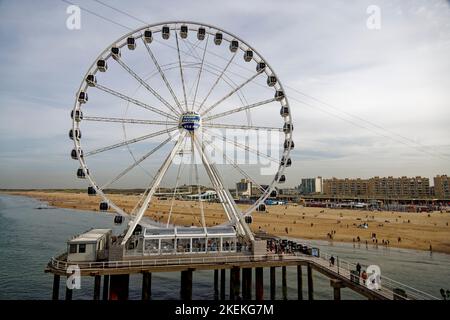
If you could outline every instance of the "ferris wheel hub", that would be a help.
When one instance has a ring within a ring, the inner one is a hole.
[[[179,124],[179,128],[182,128],[190,132],[192,132],[198,129],[201,125],[201,117],[199,113],[190,111],[183,113],[180,117]]]

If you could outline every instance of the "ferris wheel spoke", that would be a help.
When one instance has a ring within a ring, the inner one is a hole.
[[[206,52],[206,51],[208,44],[209,36],[210,34],[208,33],[203,52],[201,64],[198,74],[196,83],[196,87],[192,104],[192,111],[194,110],[196,99],[198,91],[199,84],[202,72],[203,69]]]
[[[121,58],[117,57],[115,60],[117,61],[120,66],[124,69],[134,78],[145,88],[151,93],[162,103],[170,110],[174,113],[174,114],[179,115],[179,113],[160,95],[145,81],[130,68]]]
[[[150,201],[160,184],[170,165],[171,165],[174,158],[178,152],[186,135],[186,131],[183,131],[180,135],[175,145],[170,153],[165,160],[152,181],[150,190],[149,190],[147,195],[137,213],[135,218],[132,222],[127,231],[122,241],[123,246],[130,237],[134,231],[136,227],[142,218],[149,205]]]
[[[229,163],[238,171],[243,175],[261,190],[263,193],[267,191],[265,189],[259,184],[248,174],[241,168],[240,168],[236,162],[226,155],[226,151],[225,153],[221,148],[217,146],[211,141],[207,144],[207,145],[211,147],[212,149],[217,150],[222,154],[224,160]]]
[[[171,86],[164,73],[151,49],[147,43],[146,43],[143,38],[142,40],[150,56],[166,86],[171,94],[175,102],[181,113],[183,112],[183,110],[178,99],[175,94]]]
[[[185,107],[186,112],[188,111],[187,98],[186,93],[185,82],[184,78],[183,69],[181,61],[180,51],[179,46],[178,35],[176,31],[175,30],[175,35],[177,51],[179,66],[181,79],[183,92],[184,97]]]
[[[207,114],[221,103],[230,97],[235,93],[241,89],[246,85],[252,81],[259,75],[262,73],[258,72],[243,82],[219,100],[212,105],[202,113],[202,115],[206,115]]]
[[[87,121],[108,122],[126,123],[135,124],[139,124],[160,125],[177,125],[178,123],[173,121],[169,121],[147,120],[136,119],[122,118],[100,117],[92,116],[83,116],[83,121]]]
[[[202,126],[210,128],[220,128],[229,129],[250,130],[254,130],[259,131],[257,130],[266,131],[283,131],[283,129],[278,127],[255,126],[241,125],[218,124],[211,123],[204,123]]]
[[[183,165],[184,153],[184,151],[181,156],[181,159],[179,167],[178,166],[176,181],[174,191],[172,197],[171,205],[170,208],[166,225],[166,228],[170,227],[169,226],[173,210],[174,205],[175,203],[175,199],[179,184],[180,178],[182,173],[184,169]],[[186,140],[185,139],[185,144],[183,148],[183,151],[186,144]],[[183,170],[182,169],[183,166]]]
[[[222,140],[227,143],[231,144],[242,149],[253,153],[257,155],[265,158],[269,160],[278,164],[280,163],[280,160],[274,158],[266,154],[260,152],[250,147],[234,141],[228,139],[223,136],[221,136],[211,133],[208,129],[204,129],[203,132],[204,133],[211,137],[216,137]]]
[[[160,149],[170,141],[172,140],[171,136],[164,141],[144,155],[129,166],[121,172],[115,177],[103,185],[100,189],[103,190],[111,185],[120,179],[137,166],[150,156]]]
[[[201,223],[203,228],[206,228],[206,224],[204,212],[203,204],[201,200],[201,190],[199,180],[198,166],[196,162],[195,161],[195,155],[194,140],[196,137],[193,133],[191,136],[191,146],[192,154],[191,163],[194,167],[195,176],[197,188],[197,192],[199,205],[200,209]]]
[[[270,98],[272,99],[269,99],[258,102],[244,106],[224,112],[212,115],[209,116],[204,118],[203,121],[207,121],[215,119],[229,115],[243,111],[246,111],[256,107],[268,104],[277,100],[274,98]]]
[[[118,143],[104,147],[96,149],[86,153],[85,156],[86,157],[90,156],[117,148],[127,145],[129,145],[137,142],[156,137],[163,134],[169,133],[176,130],[179,127],[177,126],[169,128],[149,134],[132,139],[128,140]]]
[[[102,85],[96,84],[95,87],[103,91],[113,95],[121,99],[132,103],[136,105],[151,111],[160,115],[171,119],[175,121],[178,121],[177,117],[176,117],[149,105],[142,102],[138,100],[132,98],[126,95]]]
[[[225,67],[224,67],[214,83],[201,103],[197,111],[198,112],[200,112],[204,105],[204,104],[208,98],[219,82],[222,78],[224,74],[228,68],[231,64],[233,60],[236,55],[236,53],[235,52],[229,60]]]

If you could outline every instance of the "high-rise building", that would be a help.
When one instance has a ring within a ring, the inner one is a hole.
[[[450,178],[446,175],[437,175],[434,179],[434,196],[438,199],[450,199]]]
[[[321,176],[314,178],[303,178],[301,179],[301,183],[298,187],[297,189],[298,189],[300,194],[305,194],[322,193],[323,189],[323,181]]]
[[[368,179],[362,179],[358,178],[352,179],[347,178],[343,179],[331,178],[333,179],[325,179],[323,183],[323,188],[324,194],[335,196],[342,196],[390,198],[426,198],[430,196],[430,188],[429,179],[420,176],[414,177],[405,177],[395,178],[391,176],[387,177],[379,177],[378,176]]]

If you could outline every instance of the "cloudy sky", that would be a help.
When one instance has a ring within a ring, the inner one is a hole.
[[[238,35],[254,47],[269,61],[286,88],[294,118],[296,148],[293,154],[293,164],[288,185],[297,185],[301,177],[317,176],[356,177],[418,175],[432,177],[437,174],[450,174],[450,1],[427,0],[379,1],[259,1],[117,1],[106,3],[150,23],[181,19],[209,23]],[[69,115],[80,82],[88,67],[105,47],[128,31],[124,28],[81,10],[81,30],[69,30],[66,26],[68,3],[59,0],[35,1],[1,0],[0,5],[0,39],[3,45],[0,51],[0,188],[35,188],[84,187],[85,183],[76,180],[73,173],[77,166],[67,157],[72,145],[67,136],[71,123]],[[142,23],[91,0],[72,0],[73,3],[130,28],[139,28]],[[367,8],[375,5],[380,11],[380,29],[367,28],[367,20],[372,17]]]

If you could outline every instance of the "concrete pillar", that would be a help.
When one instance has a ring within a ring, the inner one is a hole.
[[[142,292],[142,300],[146,300],[146,301],[151,299],[151,291],[152,273],[150,272],[143,272]]]
[[[109,280],[110,276],[108,275],[104,275],[103,290],[103,300],[108,300],[109,296]]]
[[[232,267],[230,270],[230,287],[229,285],[230,293],[230,300],[234,300],[239,299],[240,283],[240,268],[238,267]]]
[[[256,300],[262,301],[264,298],[264,293],[263,274],[263,269],[262,267],[259,267],[255,268],[255,292]]]
[[[342,282],[342,281],[335,279],[330,279],[330,285],[333,289],[333,296],[334,300],[341,300],[341,288],[345,287],[344,286]]]
[[[59,300],[59,296],[60,280],[60,275],[55,274],[54,276],[53,283],[52,300]]]
[[[283,300],[287,300],[287,273],[286,266],[282,266],[282,296]]]
[[[68,288],[66,285],[66,291],[65,300],[72,300],[73,290]]]
[[[308,292],[308,300],[314,300],[314,293],[313,282],[312,269],[310,264],[308,262],[307,269],[307,274]]]
[[[270,298],[271,300],[275,300],[276,298],[276,268],[274,267],[270,267]]]
[[[302,279],[302,269],[301,265],[297,265],[297,284],[298,296],[298,300],[303,300],[303,296]]]
[[[220,270],[216,269],[214,271],[214,299],[217,300],[218,300],[219,292],[219,271]]]
[[[128,300],[129,292],[129,274],[122,274],[120,275],[111,275],[110,278],[110,282],[109,299],[112,300]]]
[[[251,300],[252,298],[252,269],[250,268],[243,268],[242,285],[242,291],[243,299],[246,300]]]
[[[101,281],[101,276],[99,275],[95,275],[94,278],[94,289],[93,300],[100,300]]]
[[[226,271],[225,269],[221,269],[221,273],[220,290],[220,298],[221,300],[225,300],[225,287],[226,275]]]
[[[192,300],[192,275],[193,271],[190,269],[186,270],[181,272],[181,286],[180,291],[181,299],[184,300]]]

